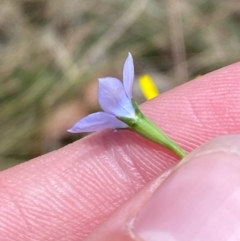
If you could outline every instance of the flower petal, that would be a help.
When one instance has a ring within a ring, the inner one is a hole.
[[[123,83],[125,91],[129,99],[132,99],[132,90],[134,78],[134,68],[133,59],[131,53],[128,53],[128,56],[124,64],[123,73]]]
[[[126,128],[127,126],[126,124],[119,120],[114,116],[110,114],[103,112],[99,112],[88,115],[79,121],[71,128],[67,131],[72,133],[91,132],[101,130],[108,128],[114,128],[112,129],[119,128]]]
[[[126,95],[123,85],[121,81],[115,78],[109,77],[105,77],[107,78],[103,78],[99,79],[98,99],[100,105],[105,112],[110,113],[116,116],[119,116],[133,118],[135,117],[135,112],[131,101]]]

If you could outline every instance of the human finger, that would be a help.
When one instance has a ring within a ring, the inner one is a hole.
[[[239,240],[240,210],[240,135],[228,135],[216,138],[198,148],[194,151],[180,163],[167,171],[154,180],[116,211],[109,219],[104,222],[87,237],[84,241],[108,241],[112,240],[121,241],[156,241],[160,240],[173,241],[198,240],[210,241],[215,240],[221,241],[232,240]]]

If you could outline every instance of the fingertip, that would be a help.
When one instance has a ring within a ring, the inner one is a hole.
[[[164,237],[169,237],[165,240],[178,240],[180,241],[196,239],[210,241],[214,236],[214,240],[224,241],[226,237],[230,237],[234,240],[237,240],[237,232],[240,220],[240,208],[238,204],[240,200],[240,135],[231,135],[213,139],[196,150],[187,157],[181,164],[177,165],[171,174],[162,184],[136,217],[135,228],[135,232],[145,241],[160,240]],[[219,232],[218,226],[222,227],[221,232]]]

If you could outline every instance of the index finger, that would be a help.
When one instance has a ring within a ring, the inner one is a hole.
[[[7,240],[81,240],[103,220],[107,218],[115,209],[131,197],[148,182],[177,161],[176,157],[164,148],[157,145],[129,131],[124,130],[115,132],[111,130],[106,130],[89,136],[61,149],[2,172],[0,176],[0,234]],[[240,64],[235,64],[204,76],[172,90],[142,105],[142,111],[186,150],[190,151],[212,137],[223,134],[240,132],[240,110],[239,105],[240,97]]]

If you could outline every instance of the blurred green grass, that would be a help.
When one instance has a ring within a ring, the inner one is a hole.
[[[80,137],[67,134],[66,129],[83,116],[98,109],[96,94],[98,77],[111,76],[121,77],[122,66],[128,52],[132,53],[135,60],[136,76],[146,73],[152,75],[161,92],[168,90],[193,78],[232,63],[239,61],[240,43],[240,2],[236,0],[223,1],[219,0],[177,0],[162,1],[157,0],[55,0],[1,0],[0,5],[0,152],[0,169],[4,169],[21,162],[58,148]],[[136,83],[134,94],[140,103],[143,99]]]

